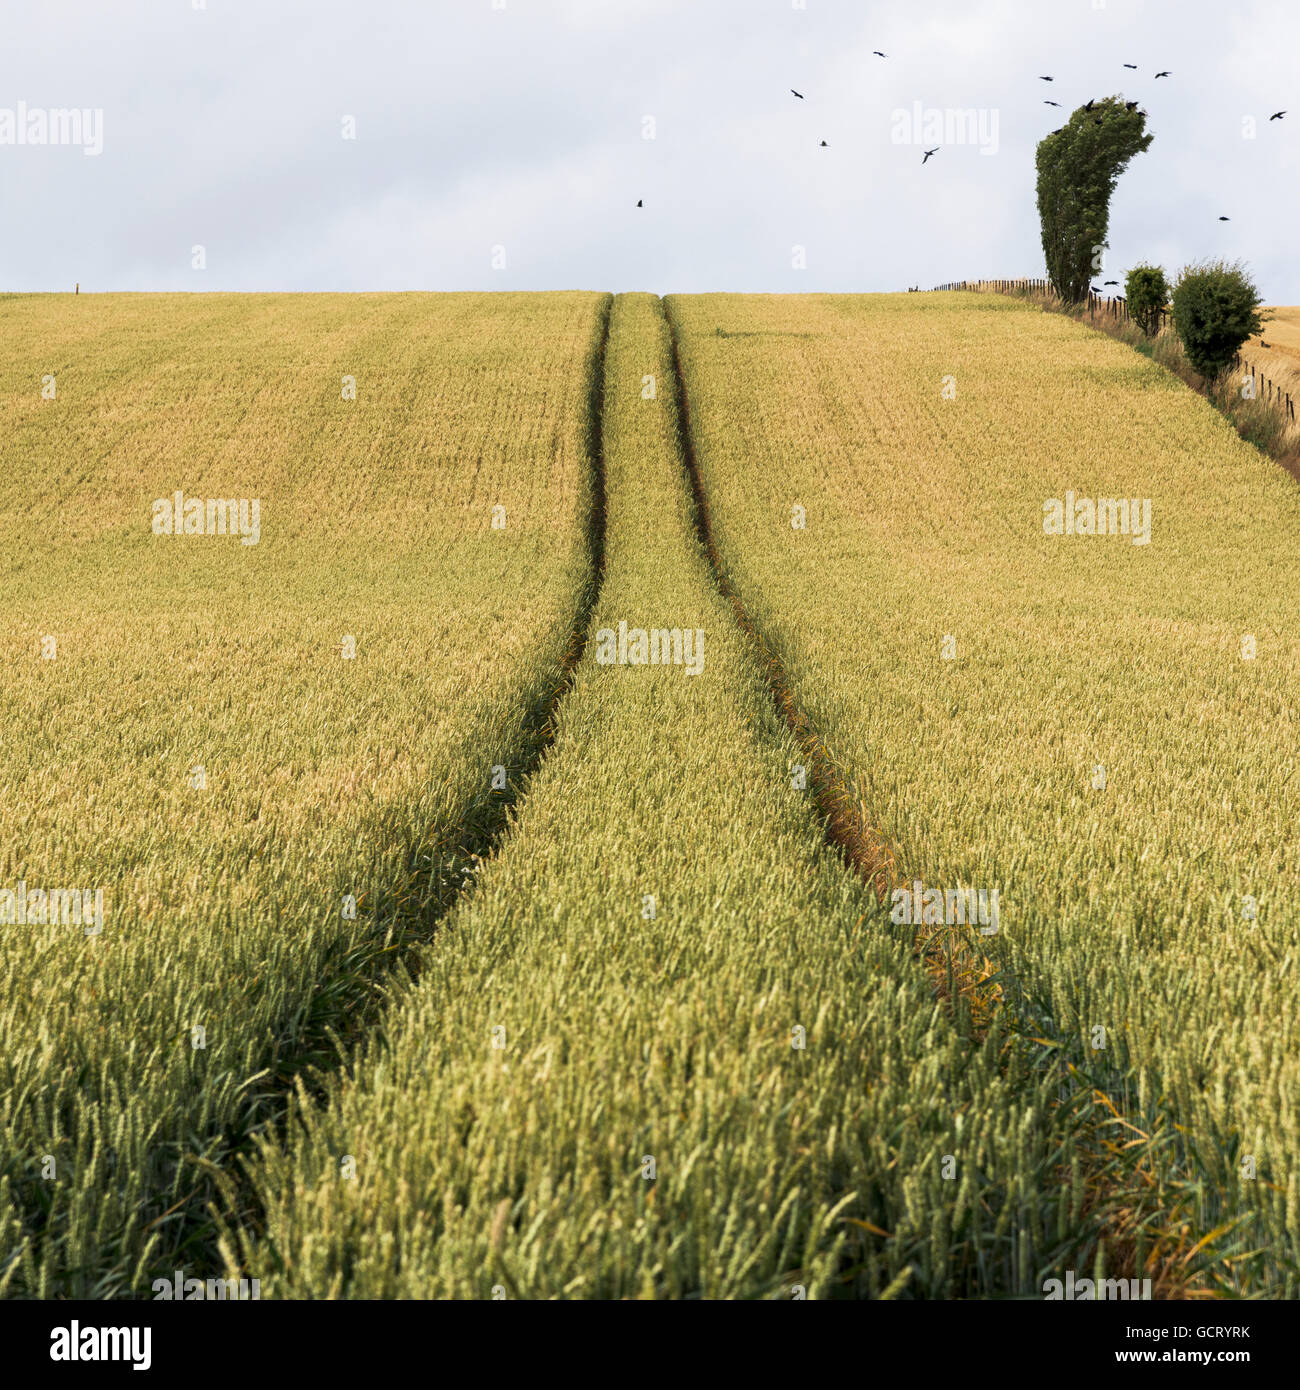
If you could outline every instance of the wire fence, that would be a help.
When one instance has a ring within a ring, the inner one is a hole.
[[[951,282],[933,287],[938,291],[969,291],[1011,294],[1034,292],[1056,297],[1051,284],[1047,279],[1020,278]],[[1260,374],[1238,352],[1230,363],[1234,370],[1244,369],[1257,399],[1274,404],[1292,424],[1296,421],[1296,400],[1281,385]],[[1086,300],[1090,321],[1101,317],[1127,322],[1131,318],[1125,296],[1107,296],[1090,288]],[[1158,333],[1174,330],[1171,311],[1162,308],[1156,311],[1159,317]]]
[[[1246,374],[1251,380],[1257,399],[1266,400],[1276,405],[1283,411],[1290,422],[1296,422],[1296,403],[1289,391],[1284,391],[1280,385],[1257,373],[1250,363],[1237,354],[1231,363],[1234,369],[1239,370],[1244,367]]]

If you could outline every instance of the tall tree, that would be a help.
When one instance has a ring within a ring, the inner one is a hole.
[[[1098,258],[1108,233],[1110,199],[1119,177],[1134,155],[1147,149],[1154,137],[1145,131],[1146,114],[1117,96],[1091,102],[1075,110],[1065,125],[1039,143],[1036,156],[1038,205],[1047,270],[1055,291],[1066,303],[1078,303],[1086,294],[1093,275],[1101,268]]]

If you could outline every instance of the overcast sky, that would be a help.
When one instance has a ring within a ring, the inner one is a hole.
[[[1300,0],[578,0],[205,0],[1,0],[0,5],[0,288],[111,290],[589,289],[675,291],[886,291],[962,278],[1043,273],[1034,196],[1034,145],[1080,102],[1118,92],[1144,103],[1155,142],[1123,175],[1113,202],[1108,277],[1145,258],[1171,269],[1212,253],[1247,260],[1267,302],[1300,304]],[[79,145],[16,143],[39,129],[32,114],[70,108],[103,113],[98,154],[93,116]],[[919,106],[926,120],[969,109],[982,124],[974,140],[936,139],[903,126]]]

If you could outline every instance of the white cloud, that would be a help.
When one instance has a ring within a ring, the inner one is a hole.
[[[1300,104],[1285,122],[1265,121],[1294,91],[1300,8],[1282,0],[1106,0],[942,0],[908,7],[811,0],[802,12],[778,0],[515,0],[499,12],[487,1],[211,0],[206,11],[134,1],[55,0],[8,14],[0,104],[103,107],[105,152],[96,160],[67,149],[0,149],[8,212],[0,234],[0,284],[7,288],[196,289],[516,288],[875,290],[963,277],[1041,272],[1032,165],[1036,141],[1084,99],[1120,90],[1145,102],[1157,139],[1122,178],[1113,203],[1111,267],[1159,257],[1171,268],[1212,252],[1247,258],[1271,301],[1300,302],[1290,228],[1297,224]],[[916,103],[997,113],[999,153],[953,144],[922,168],[919,149],[890,143],[890,112]],[[494,274],[487,255],[495,241],[509,245],[510,271]],[[193,242],[209,246],[209,270],[200,276],[188,267]],[[792,242],[809,246],[809,270],[790,271]],[[1241,139],[1241,117],[1255,112],[1263,121],[1255,141]],[[340,139],[342,115],[357,117],[358,140]],[[657,139],[641,139],[643,115],[655,116]]]

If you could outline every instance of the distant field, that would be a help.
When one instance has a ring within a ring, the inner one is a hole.
[[[358,1004],[356,973],[385,946],[376,906],[420,918],[492,801],[492,769],[520,756],[528,710],[553,690],[589,573],[587,399],[603,297],[573,296],[110,296],[14,299],[0,305],[0,531],[14,539],[0,560],[0,659],[5,671],[5,740],[0,772],[0,887],[103,889],[102,934],[74,925],[0,924],[0,1284],[11,1293],[94,1296],[144,1290],[148,1272],[185,1266],[205,1184],[198,1159],[221,1161],[231,1144],[270,1111],[309,1047],[332,1055],[321,1026],[343,1028]],[[153,534],[154,500],[180,491],[195,498],[259,499],[260,536]],[[361,902],[355,921],[341,915],[346,894]]]
[[[674,297],[700,463],[722,558],[753,618],[784,663],[800,706],[859,791],[867,815],[894,843],[902,877],[941,887],[968,883],[1001,890],[1002,928],[990,947],[1021,994],[1025,1026],[1071,1056],[1142,1130],[1164,1133],[1158,1177],[1202,1184],[1193,1214],[1201,1234],[1242,1222],[1218,1247],[1244,1258],[1217,1271],[1234,1288],[1296,1296],[1300,1247],[1297,1012],[1290,973],[1300,951],[1300,866],[1294,856],[1300,726],[1300,597],[1290,580],[1300,548],[1300,494],[1283,472],[1241,441],[1207,403],[1130,349],[1076,324],[994,296],[742,297]],[[1151,537],[1044,534],[1044,501],[1074,497],[1150,499]],[[806,529],[791,527],[794,505],[806,508]]]
[[[1266,318],[1263,332],[1250,340],[1243,353],[1256,369],[1291,394],[1296,403],[1297,416],[1300,417],[1300,307],[1273,306],[1262,311]]]
[[[0,1296],[142,1297],[171,1274],[258,1278],[264,1298],[1037,1298],[1065,1270],[1152,1278],[1160,1294],[1300,1295],[1300,1064],[1292,973],[1300,952],[1297,811],[1300,493],[1202,398],[1121,342],[1000,295],[19,296],[0,302],[0,529],[0,657],[6,674],[0,817]],[[103,923],[43,922],[33,888],[60,890],[103,894]],[[260,503],[224,516],[247,534],[156,534],[178,489],[182,522],[207,530],[206,498]],[[944,919],[969,893],[998,896],[993,924]],[[1044,529],[1070,500],[1071,535]]]

